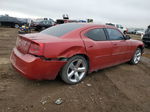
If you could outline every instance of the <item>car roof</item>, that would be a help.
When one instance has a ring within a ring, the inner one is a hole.
[[[92,23],[64,23],[67,24],[73,24],[77,25],[77,24],[82,25],[84,26],[80,28],[87,27],[97,27],[110,28],[116,28],[116,27],[109,25],[100,24]]]
[[[112,26],[107,25],[109,26],[105,25],[90,23],[64,23],[66,24],[62,24],[54,26],[42,31],[43,32],[39,32],[41,33],[49,35],[52,35],[57,37],[61,37],[66,35],[71,34],[75,32],[79,32],[87,29],[94,28],[116,28]]]

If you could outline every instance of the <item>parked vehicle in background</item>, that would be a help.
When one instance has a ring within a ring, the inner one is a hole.
[[[128,28],[128,29],[127,33],[130,34],[136,34],[136,29],[134,28]]]
[[[18,28],[24,24],[27,24],[27,19],[20,18],[12,17],[8,16],[10,15],[4,15],[3,17],[3,14],[0,18],[0,26],[12,27],[13,28]]]
[[[45,29],[55,25],[55,22],[51,19],[49,20],[37,20],[31,23],[31,27],[37,31],[41,31]]]
[[[76,23],[79,22],[77,20],[73,20],[65,19],[57,19],[56,22],[56,24],[60,24],[69,23],[74,23],[72,22]]]
[[[142,55],[144,46],[142,42],[137,40],[133,40],[126,36],[122,33],[115,27],[103,25],[89,24],[69,23],[58,25],[49,28],[39,33],[33,34],[19,35],[17,40],[16,47],[14,48],[10,58],[12,64],[14,68],[18,70],[21,74],[30,79],[35,79],[39,80],[46,79],[55,79],[58,74],[58,72],[63,81],[69,84],[74,84],[78,83],[83,80],[86,74],[94,71],[126,62],[130,62],[132,64],[138,64]]]
[[[149,47],[150,45],[150,25],[149,25],[145,32],[145,33],[142,38],[143,44],[144,42],[145,47]]]
[[[69,23],[73,23],[82,22],[84,20],[81,21],[77,20],[73,20],[69,19],[69,18],[68,14],[63,14],[63,19],[58,19],[56,20],[56,24],[60,24]]]
[[[18,33],[20,34],[31,33],[31,29],[29,25],[27,24],[23,24],[25,25],[22,25],[19,29]]]
[[[56,24],[60,24],[69,23],[87,23],[87,21],[85,20],[76,20],[64,19],[57,19],[56,22]]]
[[[138,35],[144,35],[145,31],[144,29],[139,29],[141,30],[137,30],[136,33]]]
[[[136,35],[139,35],[141,38],[142,39],[145,32],[145,30],[143,29],[136,29]]]
[[[122,33],[126,34],[128,31],[128,29],[124,27],[120,24],[118,24],[106,23],[106,25],[109,25],[114,26],[119,29]]]

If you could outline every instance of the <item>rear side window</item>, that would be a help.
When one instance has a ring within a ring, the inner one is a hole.
[[[87,32],[85,35],[86,36],[91,39],[97,41],[102,41],[106,40],[106,36],[104,30],[99,28],[95,28],[97,29],[93,29]]]
[[[124,40],[124,36],[120,33],[122,32],[117,31],[119,30],[113,29],[107,29],[107,30],[110,40]]]
[[[54,36],[59,37],[64,35],[72,31],[82,27],[84,26],[84,24],[80,24],[66,23],[68,24],[63,24],[54,26],[42,31],[43,32],[39,32],[41,33]]]

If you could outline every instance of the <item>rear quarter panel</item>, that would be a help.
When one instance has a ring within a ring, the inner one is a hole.
[[[80,33],[78,32],[73,32],[73,33],[66,35],[63,37],[61,37],[61,41],[54,42],[50,42],[45,44],[44,56],[48,58],[68,58],[73,56],[77,54],[86,54],[86,53],[85,49],[84,44],[80,37]]]

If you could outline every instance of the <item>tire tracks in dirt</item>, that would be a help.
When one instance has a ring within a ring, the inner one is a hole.
[[[106,76],[115,84],[117,88],[136,104],[144,110],[143,112],[149,112],[150,102],[150,78],[148,70],[144,71],[146,70],[141,69],[142,64],[137,65],[133,65],[133,66],[126,64],[122,64],[124,65],[117,66],[117,69],[114,69],[110,71],[106,71]]]

